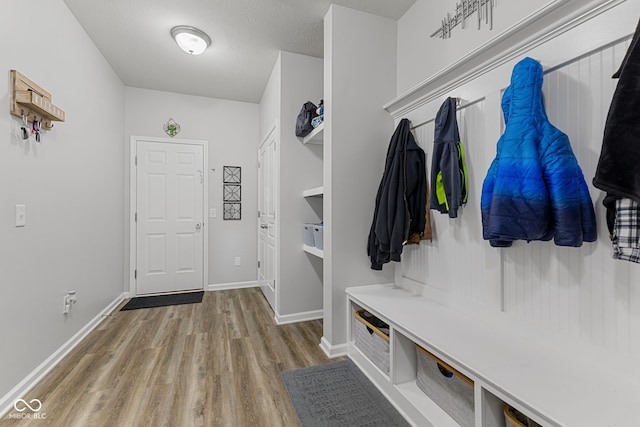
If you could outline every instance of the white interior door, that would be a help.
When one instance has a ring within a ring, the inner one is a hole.
[[[276,211],[276,137],[277,133],[274,129],[260,147],[258,156],[259,166],[258,207],[259,211],[258,224],[258,283],[271,306],[276,310],[275,303],[276,269],[276,225],[275,221]]]
[[[204,222],[204,158],[202,145],[138,140],[136,145],[136,181],[137,185],[136,198],[136,295],[153,294],[191,290],[202,290],[204,286]]]

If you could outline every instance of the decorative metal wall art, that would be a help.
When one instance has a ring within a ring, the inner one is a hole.
[[[237,166],[223,166],[223,183],[234,183],[241,184],[241,167]]]
[[[430,36],[446,39],[451,37],[451,30],[461,24],[461,28],[465,29],[467,25],[467,20],[473,13],[477,12],[477,26],[480,30],[482,20],[485,19],[485,24],[489,24],[490,30],[493,29],[493,16],[494,0],[462,0],[456,4],[456,8],[454,14],[447,13],[447,16],[442,20],[441,27]]]
[[[226,203],[225,201],[224,206],[224,220],[240,220],[241,218],[241,203]]]
[[[173,137],[177,135],[180,131],[180,126],[174,119],[170,118],[167,122],[163,124],[163,128],[165,132],[166,133],[171,137]]]
[[[224,184],[224,193],[223,197],[224,201],[228,201],[239,202],[241,201],[241,184]]]
[[[241,167],[237,166],[223,166],[223,220],[241,220]]]

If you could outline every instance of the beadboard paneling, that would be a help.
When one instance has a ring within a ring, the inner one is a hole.
[[[599,227],[599,240],[595,243],[587,243],[580,248],[563,248],[547,243],[536,242],[528,244],[519,241],[511,250],[503,250],[505,307],[507,313],[566,333],[592,343],[625,353],[630,352],[640,357],[637,344],[630,339],[640,331],[640,323],[631,306],[640,307],[637,293],[632,289],[640,280],[640,266],[611,259],[612,251],[605,220],[605,211],[601,203],[604,193],[590,185],[590,191],[596,208]],[[573,61],[546,73],[543,89],[547,113],[551,122],[569,136],[574,151],[589,185],[594,175],[602,142],[603,127],[616,83],[611,77],[621,62],[628,45],[626,40]]]
[[[467,305],[472,304],[506,312],[510,316],[604,347],[618,353],[640,357],[640,265],[612,259],[612,251],[602,204],[603,193],[591,185],[600,153],[604,123],[617,81],[611,78],[627,50],[630,38],[547,70],[543,89],[548,117],[553,124],[567,134],[590,189],[597,216],[599,235],[598,242],[584,244],[581,248],[558,247],[551,242],[515,242],[512,248],[501,249],[491,248],[483,238],[479,204],[483,179],[495,153],[496,143],[502,130],[500,124],[499,93],[491,93],[460,108],[458,118],[461,137],[466,149],[471,193],[467,204],[455,220],[432,210],[433,241],[405,248],[399,276],[449,295],[454,304]],[[428,168],[430,174],[434,126],[433,117],[415,127],[415,136],[426,152]]]
[[[422,242],[419,246],[409,246],[404,249],[401,276],[448,294],[453,298],[461,298],[480,304],[500,305],[496,301],[495,290],[500,274],[498,253],[486,250],[486,243],[482,239],[480,216],[480,197],[484,168],[471,161],[467,161],[470,191],[467,204],[458,211],[458,217],[453,219],[432,209],[433,241]],[[457,117],[460,132],[467,158],[479,158],[484,159],[479,165],[486,163],[495,149],[484,144],[485,132],[485,103],[482,98],[459,108]],[[426,151],[428,170],[430,175],[432,159],[435,117],[416,127],[414,131],[418,143]]]

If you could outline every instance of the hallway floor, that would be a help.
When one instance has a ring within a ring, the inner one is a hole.
[[[43,403],[39,414],[46,414],[46,420],[18,420],[9,418],[10,412],[0,420],[0,426],[160,426],[235,426],[297,426],[298,421],[280,377],[279,372],[340,360],[327,358],[319,346],[322,330],[322,321],[314,321],[278,326],[274,323],[272,311],[258,287],[205,293],[203,303],[127,311],[115,311],[92,332],[26,396],[25,400],[37,398]]]

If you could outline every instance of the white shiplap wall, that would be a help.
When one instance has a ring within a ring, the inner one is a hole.
[[[483,240],[480,210],[480,197],[483,179],[495,153],[495,145],[500,132],[499,92],[488,93],[482,98],[464,101],[458,112],[458,123],[467,154],[471,192],[467,204],[455,220],[432,210],[434,240],[405,249],[397,280],[401,284],[418,287],[451,305],[476,306],[489,310],[503,311],[514,318],[603,347],[616,353],[640,357],[640,265],[613,259],[602,203],[603,193],[591,185],[600,152],[604,123],[616,82],[610,77],[620,64],[629,44],[628,38],[547,70],[543,89],[547,113],[551,122],[568,135],[589,186],[597,214],[599,237],[596,243],[586,243],[580,248],[557,247],[551,242],[516,242],[511,248],[501,249],[492,248]],[[419,144],[426,151],[428,168],[430,173],[436,107],[431,109],[434,116],[416,124],[414,131]]]

